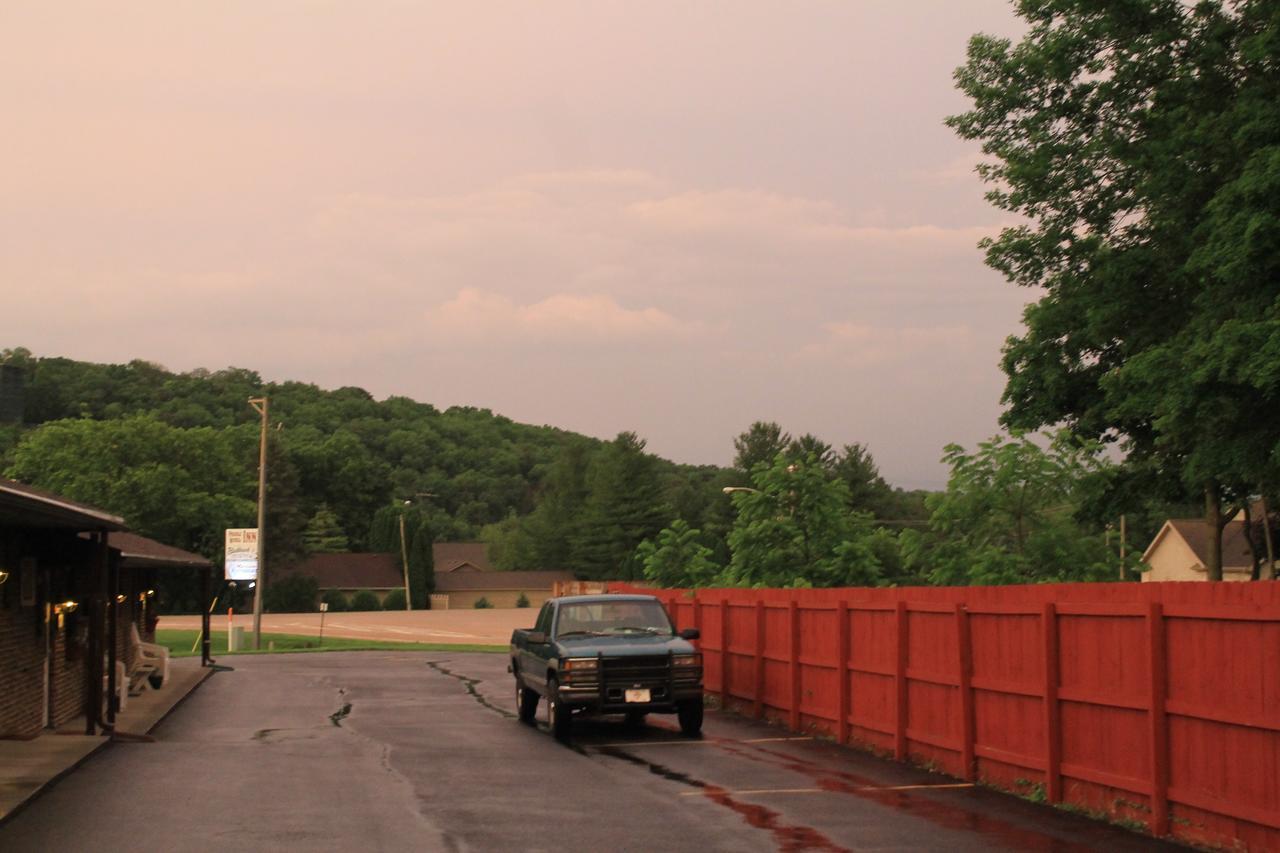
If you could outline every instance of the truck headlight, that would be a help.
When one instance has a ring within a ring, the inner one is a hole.
[[[678,667],[702,667],[702,656],[699,652],[694,654],[689,654],[673,656],[673,666]]]
[[[579,673],[595,672],[598,668],[598,658],[571,658],[565,660],[562,665],[562,669],[566,672]]]

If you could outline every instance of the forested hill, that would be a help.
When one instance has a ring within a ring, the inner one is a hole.
[[[225,527],[255,527],[259,417],[248,398],[270,398],[267,565],[284,566],[310,551],[400,549],[398,515],[405,515],[409,553],[429,553],[431,541],[484,539],[497,566],[507,569],[569,568],[583,578],[639,578],[644,570],[641,545],[678,521],[684,548],[705,549],[712,566],[728,566],[735,508],[722,489],[752,483],[752,473],[794,460],[819,465],[826,480],[840,483],[845,511],[888,519],[925,518],[923,495],[893,489],[881,478],[867,449],[857,444],[835,450],[810,434],[794,440],[776,424],[757,423],[737,437],[725,436],[737,451],[734,468],[677,465],[646,452],[643,439],[627,431],[607,442],[547,426],[521,425],[487,410],[459,407],[443,410],[399,396],[379,401],[360,388],[329,390],[298,382],[272,383],[245,369],[174,373],[143,360],[116,366],[89,363],[13,350],[0,351],[8,382],[21,378],[22,422],[0,423],[0,468],[9,476],[121,514],[141,534],[218,559]]]
[[[0,424],[0,451],[8,475],[120,512],[141,532],[213,557],[220,553],[223,527],[254,525],[259,417],[246,401],[251,397],[269,396],[272,425],[269,542],[277,557],[298,553],[306,524],[325,508],[332,511],[351,550],[366,548],[374,512],[410,498],[431,522],[436,539],[473,539],[485,525],[532,512],[549,465],[568,448],[588,456],[606,443],[553,427],[521,424],[484,409],[455,407],[444,410],[400,396],[379,401],[360,388],[325,389],[299,382],[267,383],[254,371],[234,368],[175,373],[141,360],[114,366],[54,357],[37,358],[17,348],[3,352],[7,364],[21,369],[25,403],[22,424]],[[682,481],[715,473],[650,457],[675,500]]]

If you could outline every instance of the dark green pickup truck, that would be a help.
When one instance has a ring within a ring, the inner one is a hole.
[[[557,739],[569,737],[574,714],[625,714],[629,723],[639,724],[648,713],[677,713],[682,732],[689,737],[699,735],[703,720],[702,657],[688,641],[699,638],[697,629],[685,629],[677,634],[665,609],[655,597],[640,595],[594,595],[553,598],[544,605],[533,628],[513,631],[510,669],[515,678],[516,702],[520,720],[532,723],[540,696],[547,700],[549,725]]]

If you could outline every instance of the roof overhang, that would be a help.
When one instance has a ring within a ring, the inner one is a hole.
[[[123,531],[127,529],[123,518],[105,511],[72,502],[52,495],[30,491],[8,481],[0,481],[0,524],[9,526],[84,531]]]

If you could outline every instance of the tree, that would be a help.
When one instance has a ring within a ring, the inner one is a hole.
[[[1104,485],[1099,473],[1105,466],[1097,443],[1080,444],[1064,430],[1054,435],[1047,450],[1026,436],[996,436],[980,444],[974,454],[955,444],[947,446],[944,461],[953,467],[946,492],[928,499],[932,514],[927,535],[910,529],[901,533],[907,565],[924,573],[933,583],[955,585],[1107,580],[1117,577],[1116,564],[1100,531],[1086,530],[1076,520],[1075,514],[1091,493]]]
[[[269,583],[264,596],[263,610],[273,613],[307,613],[316,611],[319,592],[318,583],[315,578],[299,575],[285,575]]]
[[[803,460],[810,456],[814,457],[819,465],[828,469],[833,468],[837,460],[837,456],[830,445],[812,434],[807,433],[787,444],[787,453],[789,458],[795,460]]]
[[[770,468],[758,467],[753,478],[754,490],[734,492],[733,501],[738,513],[729,541],[733,557],[719,580],[727,585],[766,587],[873,585],[880,581],[880,565],[872,549],[869,518],[849,511],[847,489],[842,481],[831,477],[815,455],[793,462],[780,452]]]
[[[1028,430],[1063,424],[1085,437],[1118,441],[1137,464],[1178,471],[1188,489],[1201,493],[1214,542],[1207,569],[1219,579],[1223,502],[1275,489],[1280,429],[1266,411],[1280,389],[1280,225],[1274,205],[1280,177],[1280,6],[1260,0],[1187,4],[1171,0],[1106,4],[1082,0],[1023,0],[1017,9],[1031,26],[1020,43],[978,35],[970,42],[968,62],[955,75],[974,108],[947,121],[963,138],[980,140],[990,161],[979,167],[993,204],[1028,220],[985,242],[988,263],[1019,285],[1044,289],[1044,295],[1025,312],[1026,331],[1005,345],[1007,426]]]
[[[757,421],[752,424],[747,431],[739,435],[734,441],[735,452],[734,467],[750,476],[759,465],[771,465],[779,453],[787,449],[791,441],[790,435],[782,431],[780,425],[775,422],[767,422]]]
[[[433,548],[434,540],[433,529],[429,520],[423,519],[411,527],[405,526],[409,537],[408,552],[409,583],[414,609],[430,609],[430,596],[435,588],[435,578]]]
[[[337,517],[326,504],[321,504],[307,524],[303,537],[304,546],[308,553],[342,553],[348,551],[347,539],[339,524]]]
[[[880,474],[877,466],[868,448],[859,443],[845,445],[835,460],[833,467],[836,475],[845,483],[849,494],[849,505],[853,509],[871,513],[877,517],[887,517],[885,512],[891,499],[892,490]]]
[[[647,539],[638,546],[636,557],[643,567],[643,578],[662,587],[675,588],[693,588],[711,585],[722,568],[711,561],[712,550],[699,543],[700,532],[681,519],[676,519],[653,539]]]
[[[592,456],[586,474],[587,495],[582,507],[580,524],[571,543],[571,568],[587,579],[638,579],[643,572],[636,556],[636,549],[641,542],[657,533],[670,515],[663,499],[663,491],[655,458],[644,452],[645,442],[632,432],[623,432]]]

